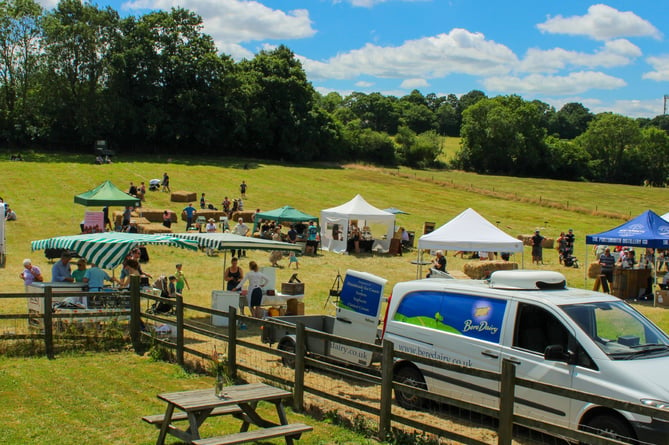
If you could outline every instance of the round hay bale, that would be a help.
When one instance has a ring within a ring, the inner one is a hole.
[[[463,265],[463,270],[466,275],[473,279],[482,279],[487,277],[491,273],[497,270],[514,270],[518,269],[518,264],[513,262],[494,260],[492,261],[480,261],[468,262]]]
[[[601,274],[601,265],[597,262],[591,262],[588,268],[588,273],[587,271],[588,278],[594,279],[598,278]]]
[[[196,192],[182,191],[176,191],[171,193],[171,202],[193,202],[197,200],[197,196]]]

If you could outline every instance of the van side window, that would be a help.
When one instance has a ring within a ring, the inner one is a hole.
[[[535,352],[543,355],[547,346],[552,345],[561,345],[566,352],[568,348],[569,335],[568,332],[561,322],[543,308],[525,303],[519,303],[515,326],[513,346]]]
[[[583,367],[594,369],[599,369],[595,363],[577,341],[554,315],[540,307],[525,303],[519,303],[514,333],[513,347],[524,349],[543,355],[547,346],[552,345],[562,345],[564,352],[568,351],[574,354],[574,364]]]

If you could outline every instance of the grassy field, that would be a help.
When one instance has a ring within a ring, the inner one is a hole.
[[[154,444],[159,431],[141,420],[142,416],[163,413],[166,405],[154,396],[159,393],[210,387],[214,386],[213,378],[184,373],[178,366],[154,361],[127,352],[118,353],[63,356],[51,361],[44,358],[9,359],[0,357],[0,392],[6,412],[0,419],[0,443],[9,445],[47,443],[51,445],[92,444]],[[306,423],[315,427],[313,432],[303,435],[299,443],[303,445],[378,443],[327,422],[316,422],[311,418],[290,411],[286,414],[292,423]],[[238,431],[240,422],[227,416],[208,419],[204,424],[201,431],[204,437]],[[258,411],[268,419],[276,419],[276,411],[273,404],[262,404]],[[169,435],[167,444],[178,443]],[[281,439],[266,443],[286,443]]]
[[[8,261],[0,276],[4,292],[23,292],[20,276],[22,259],[31,258],[50,279],[50,265],[41,251],[31,252],[30,241],[77,232],[86,208],[73,203],[74,195],[92,189],[107,178],[126,191],[131,181],[137,183],[170,174],[172,189],[204,193],[217,208],[224,196],[237,197],[242,179],[248,184],[246,209],[270,210],[287,204],[318,217],[321,210],[344,203],[359,193],[378,208],[394,206],[410,213],[398,216],[397,224],[421,234],[425,221],[442,225],[470,206],[511,235],[527,234],[539,227],[545,236],[553,238],[572,227],[577,237],[575,253],[583,265],[591,249],[584,244],[584,237],[623,223],[625,215],[635,215],[649,208],[661,214],[665,213],[666,189],[485,176],[446,171],[387,170],[361,166],[305,166],[254,162],[245,160],[170,159],[155,157],[118,158],[112,165],[93,165],[91,156],[24,153],[25,162],[0,161],[0,196],[16,210],[19,220],[6,223]],[[212,378],[187,375],[170,364],[152,362],[131,354],[88,355],[55,359],[0,359],[0,390],[11,409],[0,420],[0,443],[153,443],[156,431],[139,420],[142,415],[161,412],[164,408],[153,396],[159,392],[212,385]],[[388,279],[387,296],[395,283],[416,278],[417,270],[411,263],[417,252],[399,258],[386,255],[339,255],[323,252],[315,257],[300,257],[299,277],[306,285],[306,313],[333,313],[326,300],[337,273],[351,269],[369,272]],[[210,304],[212,290],[222,288],[223,256],[209,257],[203,253],[160,247],[149,247],[150,261],[143,268],[154,276],[173,273],[176,262],[182,263],[192,289],[184,294],[186,302],[206,306]],[[363,439],[343,430],[290,413],[290,419],[316,425],[315,431],[299,442],[304,444],[361,443]],[[592,288],[592,281],[585,278],[585,267],[578,269],[560,267],[555,250],[544,252],[545,266],[531,266],[528,247],[523,255],[512,258],[526,267],[563,271],[571,286]],[[145,207],[181,211],[185,204],[170,202],[168,193],[148,192]],[[669,310],[635,305],[668,332]],[[2,313],[26,311],[24,300],[3,301]],[[250,251],[241,264],[246,269],[251,258],[268,267],[268,253]],[[449,253],[448,270],[461,271],[465,261]],[[294,271],[287,269],[287,260],[282,261],[284,268],[277,271],[277,282],[285,281]],[[210,424],[216,428],[229,428],[223,421]],[[185,224],[180,221],[176,230],[184,230]],[[562,202],[554,206],[549,200]]]
[[[560,232],[573,227],[576,237],[575,254],[584,265],[587,253],[592,261],[591,249],[584,244],[584,236],[622,224],[625,215],[635,215],[649,208],[663,215],[666,189],[487,176],[451,171],[386,170],[360,166],[307,166],[263,163],[241,160],[164,159],[157,157],[119,158],[111,165],[93,165],[89,156],[26,154],[24,162],[0,162],[4,172],[0,180],[0,195],[18,213],[18,220],[6,223],[8,263],[0,272],[5,292],[24,290],[19,275],[23,258],[30,258],[50,277],[50,267],[41,251],[31,252],[29,243],[33,240],[77,233],[86,208],[73,202],[74,195],[89,190],[108,178],[125,191],[130,184],[161,177],[164,171],[170,175],[172,189],[203,193],[218,207],[224,196],[237,197],[242,179],[248,184],[246,209],[270,210],[286,204],[318,217],[321,210],[346,202],[359,193],[378,208],[396,207],[410,213],[398,216],[397,224],[421,234],[426,221],[442,225],[470,206],[512,236],[531,233],[538,227],[546,237],[556,238]],[[323,252],[315,257],[300,257],[299,277],[306,285],[306,308],[309,313],[329,313],[331,309],[324,306],[337,273],[351,269],[369,272],[388,279],[387,293],[396,282],[417,278],[417,269],[409,263],[417,253],[398,257],[383,255],[339,255]],[[211,258],[202,253],[159,247],[150,247],[150,262],[143,268],[153,275],[173,273],[176,262],[183,263],[192,290],[184,294],[187,302],[209,306],[212,290],[222,288],[223,255]],[[556,250],[544,251],[545,266],[532,266],[527,247],[524,256],[516,255],[513,259],[528,268],[539,267],[564,272],[571,287],[591,287],[593,283],[585,278],[585,269],[565,268],[559,265]],[[169,193],[148,192],[145,207],[181,211],[185,204],[170,202]],[[241,265],[247,269],[248,260],[257,260],[261,266],[269,266],[268,253],[249,251]],[[536,198],[559,197],[570,203],[566,208],[550,206]],[[658,309],[647,310],[668,331],[669,325],[665,311]],[[465,260],[449,256],[448,270],[461,271]],[[277,269],[277,282],[285,281],[292,273],[283,260],[284,269]],[[16,302],[5,306],[3,310],[24,310],[21,303]],[[589,208],[605,209],[610,215],[582,211]],[[184,230],[185,224],[180,221],[175,230]]]

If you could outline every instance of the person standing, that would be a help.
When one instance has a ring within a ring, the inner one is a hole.
[[[107,272],[101,269],[95,264],[91,262],[91,267],[86,270],[83,282],[88,284],[89,290],[92,292],[99,292],[103,290],[105,281],[108,281],[120,284],[120,280],[115,277],[110,277]]]
[[[172,224],[171,217],[171,212],[170,212],[167,210],[166,209],[163,213],[163,223],[162,221],[163,226],[167,228],[171,228],[171,222]]]
[[[243,179],[240,185],[240,196],[245,199],[246,197],[247,185]]]
[[[604,275],[609,284],[612,285],[613,281],[613,269],[616,262],[615,258],[611,253],[610,248],[607,247],[604,252],[599,259],[599,263],[601,266],[601,274]]]
[[[532,251],[532,262],[538,264],[543,264],[543,260],[542,253],[543,248],[542,243],[545,238],[541,235],[539,230],[536,230],[534,235],[531,239]]]
[[[70,264],[71,256],[66,252],[62,252],[60,260],[55,263],[52,268],[52,282],[74,282],[70,269],[69,262]]]
[[[162,191],[165,192],[171,192],[170,185],[170,179],[166,171],[163,175],[162,184]]]
[[[25,292],[29,292],[29,286],[34,282],[42,282],[43,279],[40,268],[34,265],[33,265],[30,259],[24,259],[23,263],[24,269],[20,275],[20,278],[24,280]]]
[[[200,208],[202,209],[206,209],[206,206],[205,193],[202,193],[200,199],[199,204],[200,202]]]
[[[129,206],[127,206],[124,211],[122,219],[122,231],[126,231],[130,224],[132,213],[133,207]]]
[[[77,262],[77,268],[76,270],[72,272],[72,278],[73,276],[75,282],[84,282],[84,278],[87,270],[87,264],[85,259],[84,258],[80,258]]]
[[[258,264],[254,261],[250,261],[249,266],[250,271],[245,276],[240,283],[233,290],[240,290],[247,281],[249,283],[248,288],[250,295],[250,308],[252,316],[258,316],[258,309],[262,302],[263,290],[264,286],[269,282],[268,278],[258,270]]]
[[[195,207],[192,206],[192,203],[189,203],[188,206],[183,209],[182,213],[185,217],[186,219],[186,230],[187,232],[190,228],[193,222],[194,217],[197,211],[196,211]]]
[[[318,247],[319,241],[319,232],[318,228],[315,224],[314,221],[310,221],[309,226],[307,230],[307,234],[306,249],[308,254],[316,255]]]
[[[176,277],[176,290],[177,294],[182,295],[185,286],[190,292],[190,287],[185,275],[182,269],[182,264],[180,263],[176,265],[176,271],[174,276]]]
[[[238,222],[235,226],[232,233],[241,236],[247,236],[248,232],[249,232],[249,228],[244,222],[243,218],[239,217]],[[240,257],[245,256],[245,251],[241,250],[240,248],[237,252],[237,256]],[[234,251],[232,254],[235,255]]]

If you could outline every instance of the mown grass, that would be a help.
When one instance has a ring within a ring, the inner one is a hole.
[[[53,445],[90,444],[154,444],[158,433],[157,429],[141,421],[141,416],[164,413],[165,403],[158,400],[155,394],[199,388],[214,387],[214,378],[186,373],[177,366],[162,362],[156,362],[129,352],[119,353],[59,356],[57,360],[42,358],[0,358],[0,393],[3,401],[4,413],[0,418],[0,444],[28,444],[47,443]],[[306,445],[344,443],[356,444],[377,443],[340,427],[322,422],[288,410],[289,421],[306,423],[314,426],[313,432],[303,435],[299,443]],[[236,432],[240,425],[239,421],[228,416],[207,419],[201,430],[203,437]],[[276,411],[273,404],[261,404],[259,411],[268,419],[276,420]],[[172,438],[168,438],[166,443],[178,443]],[[266,443],[283,443],[283,439]]]

